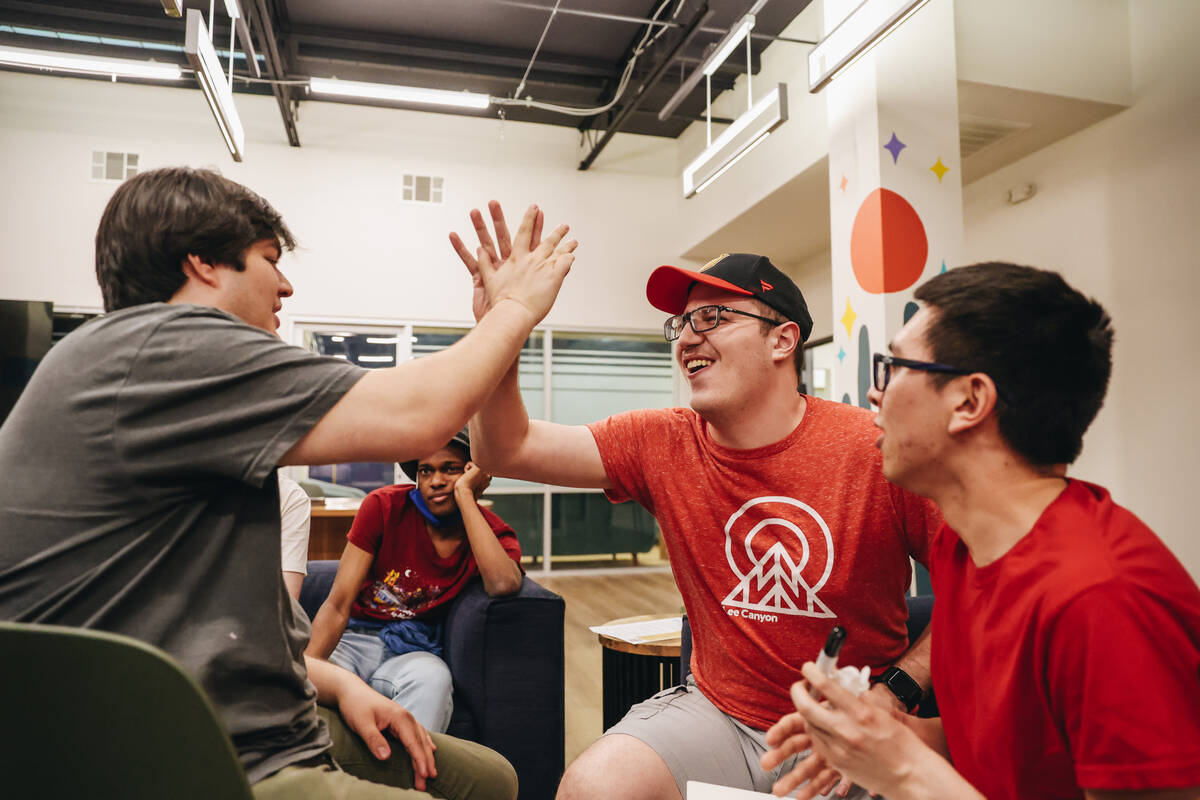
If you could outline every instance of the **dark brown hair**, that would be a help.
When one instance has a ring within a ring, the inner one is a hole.
[[[293,250],[296,241],[279,214],[263,197],[211,170],[176,167],[147,171],[122,182],[107,205],[96,234],[96,270],[106,311],[167,300],[185,283],[181,264],[190,253],[209,263],[227,265],[243,271],[242,253],[255,242],[273,238],[282,249]]]

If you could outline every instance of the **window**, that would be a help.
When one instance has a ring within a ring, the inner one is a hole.
[[[441,204],[443,199],[443,178],[439,176],[428,176],[405,174],[402,180],[402,199],[407,202]]]
[[[671,406],[676,398],[671,346],[657,334],[547,330],[536,330],[523,346],[518,384],[530,418],[582,425],[626,410]],[[654,564],[663,557],[658,546],[658,528],[652,516],[634,503],[612,505],[602,493],[496,477],[486,494],[496,512],[516,530],[527,562],[547,570]],[[310,349],[368,367],[390,366],[410,358],[425,358],[449,347],[468,333],[469,328],[399,324],[392,326],[353,326],[296,320],[301,342]],[[393,465],[342,464],[309,468],[309,477],[368,490],[408,479]]]

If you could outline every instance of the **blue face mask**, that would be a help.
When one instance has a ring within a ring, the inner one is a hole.
[[[410,492],[410,497],[414,506],[430,524],[436,527],[452,526],[461,523],[461,512],[457,510],[452,514],[442,517],[436,516],[429,508],[423,496],[418,488],[414,487]]]

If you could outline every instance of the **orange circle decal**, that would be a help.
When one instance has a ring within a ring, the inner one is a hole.
[[[909,288],[921,277],[928,254],[928,242],[924,226],[917,212],[904,197],[888,189],[876,188],[862,203],[856,215],[851,232],[851,260],[854,273],[859,284],[865,291],[875,294],[892,293]]]

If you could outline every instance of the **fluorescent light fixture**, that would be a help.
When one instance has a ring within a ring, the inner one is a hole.
[[[241,12],[237,0],[224,0],[225,8],[226,6],[227,13],[231,20],[238,20],[241,16]]]
[[[182,16],[182,0],[161,0],[164,11],[167,15],[172,17],[177,18]]]
[[[234,103],[232,93],[223,73],[219,59],[212,45],[201,14],[197,9],[188,9],[186,35],[184,48],[211,110],[234,161],[242,162],[244,149],[244,131]]]
[[[749,34],[755,23],[755,18],[753,14],[747,14],[742,19],[739,24],[730,30],[700,67],[700,71],[706,76],[710,76],[715,73],[735,49]]]
[[[685,198],[690,197],[703,190],[739,161],[788,118],[787,109],[787,84],[781,83],[756,102],[753,107],[742,114],[684,169],[682,177]]]
[[[808,57],[809,90],[812,94],[819,91],[841,71],[863,55],[895,28],[923,6],[929,0],[865,0],[811,50]]]
[[[490,104],[490,97],[485,94],[462,91],[453,91],[404,86],[318,78],[310,78],[309,87],[314,94],[320,94],[354,98],[385,100],[405,103],[426,104],[478,109],[486,109]]]
[[[53,70],[159,80],[178,80],[182,78],[182,70],[178,65],[143,61],[66,53],[0,46],[0,63]]]
[[[395,360],[393,356],[388,356],[362,355],[358,357],[358,361],[372,363],[391,363]]]

